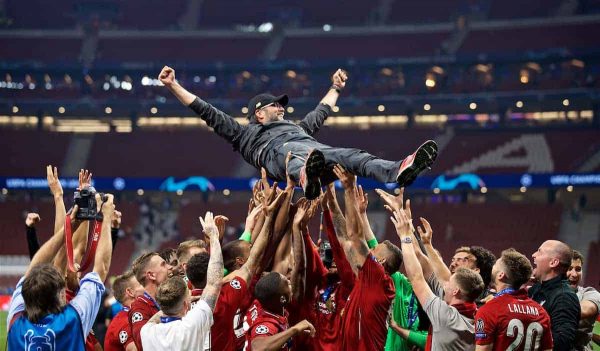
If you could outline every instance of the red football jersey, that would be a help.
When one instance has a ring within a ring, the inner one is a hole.
[[[159,307],[155,300],[147,293],[143,293],[145,295],[137,297],[135,301],[132,304],[128,313],[128,317],[130,325],[132,338],[138,351],[142,351],[142,345],[140,333],[141,329],[153,315],[159,311]]]
[[[504,350],[508,349],[521,351],[526,350],[543,350],[552,349],[553,343],[549,316],[542,306],[528,297],[526,290],[501,294],[489,301],[478,310],[475,317],[475,340],[477,345],[483,345],[494,344],[493,350]]]
[[[252,351],[251,344],[255,338],[271,336],[287,330],[289,326],[286,312],[284,316],[274,314],[264,310],[258,300],[255,300],[244,318],[244,328],[246,331],[246,341],[243,351]],[[291,338],[281,348],[282,351],[290,351]]]
[[[341,350],[361,351],[384,350],[387,334],[387,319],[391,303],[395,295],[395,291],[392,279],[385,272],[383,266],[376,261],[375,257],[369,254],[359,272],[358,278],[352,291],[342,315],[343,321],[341,343]]]
[[[133,342],[130,324],[129,323],[128,313],[129,309],[125,308],[117,314],[112,320],[107,329],[104,341],[104,351],[124,351],[129,343]]]
[[[314,350],[334,351],[339,348],[338,338],[341,334],[342,322],[341,311],[343,311],[351,291],[355,283],[355,276],[342,248],[337,238],[333,225],[330,212],[325,210],[324,215],[324,229],[329,240],[340,280],[336,282],[327,282],[327,271],[322,262],[316,249],[312,247],[312,261],[316,262],[315,275],[321,275],[321,280],[314,298],[311,303],[314,308],[314,318],[310,320],[315,324],[316,334],[313,340]],[[309,243],[305,243],[306,248],[310,247]],[[307,252],[307,263],[309,256],[310,252]]]
[[[222,286],[213,314],[214,323],[211,329],[209,345],[211,350],[236,351],[236,337],[234,330],[242,324],[240,318],[235,319],[236,314],[239,313],[247,294],[247,285],[244,279],[236,277]],[[194,289],[191,296],[198,296],[202,294],[203,289]]]

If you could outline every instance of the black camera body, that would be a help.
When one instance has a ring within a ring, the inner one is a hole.
[[[97,212],[97,205],[95,197],[96,193],[95,187],[89,186],[83,188],[78,191],[75,191],[74,195],[74,199],[75,203],[78,207],[78,211],[76,214],[76,219],[83,220],[95,220],[97,219],[102,220],[102,214]],[[105,200],[106,194],[100,193],[103,202]]]

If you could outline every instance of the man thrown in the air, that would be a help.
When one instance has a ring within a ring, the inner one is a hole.
[[[298,124],[284,119],[284,108],[288,102],[288,95],[275,96],[268,94],[260,94],[252,98],[248,104],[248,125],[241,125],[232,117],[209,104],[185,89],[175,80],[175,70],[165,65],[159,75],[159,79],[183,105],[188,106],[208,124],[220,136],[233,145],[234,150],[238,151],[246,161],[258,169],[264,167],[271,178],[281,181],[286,180],[286,155],[291,151],[292,157],[288,165],[288,172],[291,178],[302,186],[306,198],[310,200],[317,198],[321,192],[321,187],[337,179],[333,171],[333,165],[338,164],[356,175],[387,183],[397,182],[401,188],[410,185],[421,172],[431,166],[437,156],[437,145],[431,139],[422,144],[414,153],[399,161],[384,160],[359,149],[334,147],[320,143],[313,137],[329,115],[348,79],[347,73],[339,68],[332,76],[332,85],[317,107],[312,111]]]

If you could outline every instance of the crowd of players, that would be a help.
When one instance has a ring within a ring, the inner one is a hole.
[[[498,257],[480,246],[458,248],[448,267],[432,243],[433,226],[423,217],[415,228],[409,200],[404,199],[402,188],[397,196],[378,189],[397,234],[397,240],[378,242],[367,218],[368,198],[352,174],[338,166],[333,169],[343,188],[344,210],[339,204],[333,184],[315,201],[294,197],[295,184],[289,177],[284,190],[264,178],[254,186],[243,233],[239,239],[221,245],[227,218],[208,212],[200,218],[205,238],[179,243],[174,260],[151,251],[135,259],[130,270],[115,278],[111,291],[124,308],[111,321],[104,339],[104,350],[416,350],[591,350],[592,342],[600,343],[600,337],[591,332],[600,310],[600,294],[593,288],[579,286],[584,258],[566,244],[552,239],[542,243],[533,255],[533,266],[525,254],[509,248]],[[28,241],[33,260],[12,296],[8,318],[8,350],[102,350],[91,329],[101,304],[121,214],[116,210],[113,195],[95,196],[103,221],[79,221],[77,204],[67,213],[56,168],[47,167],[48,182],[56,207],[54,235],[39,248],[30,233],[38,217],[28,216]],[[308,230],[309,221],[320,213],[323,236],[316,244]],[[83,276],[76,263],[96,246],[91,271]],[[92,174],[80,172],[80,188],[89,188]],[[90,228],[98,235],[88,238]]]

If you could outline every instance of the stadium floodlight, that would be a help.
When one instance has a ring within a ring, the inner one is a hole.
[[[324,31],[328,32],[332,30],[332,26],[329,24],[324,24],[323,27],[323,31]]]
[[[384,112],[385,110],[385,106],[383,105],[378,105],[377,110],[380,112]]]
[[[562,102],[563,106],[569,106],[570,104],[570,103],[569,99],[564,99]]]
[[[258,27],[258,32],[265,33],[271,32],[273,29],[273,25],[271,22],[267,22],[262,24]]]
[[[517,101],[516,103],[516,107],[518,108],[522,108],[524,105],[525,104],[521,101]]]

